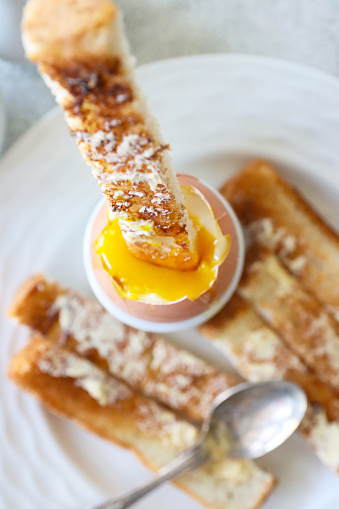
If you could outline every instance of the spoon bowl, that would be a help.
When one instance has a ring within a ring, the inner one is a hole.
[[[217,445],[220,450],[223,450],[222,444],[227,443],[229,456],[255,459],[262,456],[273,450],[283,443],[296,429],[304,416],[307,406],[307,401],[304,391],[298,386],[289,382],[281,381],[282,382],[244,383],[236,386],[219,395],[215,400],[212,409],[210,419],[205,422],[203,430],[206,439],[210,438]]]

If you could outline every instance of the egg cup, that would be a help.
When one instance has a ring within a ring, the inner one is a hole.
[[[85,233],[83,247],[84,264],[89,283],[98,300],[108,312],[124,323],[135,328],[151,332],[166,333],[173,332],[197,326],[208,320],[220,310],[230,299],[237,287],[243,270],[245,245],[243,234],[240,224],[232,208],[219,192],[201,180],[189,175],[179,174],[178,177],[180,185],[191,186],[201,193],[209,204],[223,235],[230,235],[231,241],[230,249],[225,259],[218,268],[217,276],[211,288],[194,300],[190,300],[186,297],[173,302],[151,304],[122,297],[116,289],[109,275],[103,268],[100,256],[95,252],[95,241],[107,224],[107,208],[105,199],[100,200],[90,216]]]

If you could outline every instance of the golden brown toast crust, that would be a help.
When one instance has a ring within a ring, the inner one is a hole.
[[[294,189],[265,161],[257,161],[247,165],[242,171],[226,182],[220,191],[231,204],[250,237],[257,243],[264,245],[275,251],[281,261],[295,277],[321,301],[332,309],[336,315],[339,311],[339,237],[326,223],[305,199]]]
[[[43,0],[30,0],[26,6],[23,21],[23,38],[27,56],[38,64],[40,72],[55,95],[57,101],[65,111],[67,123],[84,159],[91,166],[93,175],[97,180],[112,213],[119,218],[128,248],[133,255],[143,260],[168,267],[189,270],[197,266],[199,259],[196,249],[196,233],[184,205],[184,199],[169,158],[168,146],[162,139],[155,121],[148,111],[146,103],[134,80],[133,70],[118,11],[109,1],[86,0],[84,5],[81,0],[50,2],[47,8]],[[36,16],[40,3],[43,15]],[[65,17],[72,21],[64,24]]]
[[[47,359],[52,359],[59,354],[72,355],[68,350],[41,338],[33,338],[25,349],[15,356],[10,365],[9,376],[21,388],[31,393],[55,413],[73,420],[88,430],[108,440],[133,450],[141,460],[149,467],[156,470],[176,457],[182,449],[190,446],[197,436],[197,431],[195,427],[154,402],[132,391],[116,379],[114,383],[125,391],[122,397],[114,402],[105,406],[101,405],[82,388],[77,386],[74,380],[59,373],[52,375],[42,371]],[[275,482],[271,475],[260,470],[251,461],[225,459],[206,466],[193,473],[181,477],[175,484],[208,507],[223,509],[226,505],[232,509],[250,509],[258,507],[271,491]],[[234,469],[240,473],[234,482]],[[215,490],[203,489],[210,484]]]
[[[81,51],[94,55],[105,55],[109,50],[110,40],[106,30],[107,24],[117,16],[117,9],[113,2],[106,0],[60,0],[53,2],[42,0],[27,1],[21,26],[25,45],[30,57],[35,60],[54,61],[58,59],[71,59]]]
[[[308,292],[304,288],[283,266],[275,255],[264,248],[254,244],[249,249],[246,257],[244,274],[238,290],[243,297],[247,299],[271,327],[278,331],[281,337],[296,354],[324,381],[339,389],[339,341],[338,324],[321,302]]]
[[[55,283],[50,282],[48,290],[48,299],[44,298],[45,292],[45,277],[41,274],[36,274],[25,281],[15,294],[7,311],[8,317],[37,331],[43,334],[47,333],[52,326],[55,320],[55,313],[52,313],[51,304],[61,292],[61,288]],[[31,311],[34,303],[34,312]]]
[[[105,370],[125,381],[139,391],[156,399],[190,418],[201,421],[205,418],[215,397],[228,388],[237,384],[239,380],[227,373],[219,373],[205,362],[171,344],[167,341],[154,335],[144,333],[123,325],[112,317],[97,303],[48,281],[40,274],[29,279],[18,292],[9,310],[10,317],[44,335],[52,342],[62,344]],[[101,337],[95,334],[99,330],[103,331]],[[107,337],[105,330],[108,326],[109,330]],[[71,327],[76,322],[77,327]]]

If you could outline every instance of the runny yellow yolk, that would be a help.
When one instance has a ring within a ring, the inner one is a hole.
[[[111,277],[114,285],[121,296],[130,299],[153,303],[166,302],[173,302],[186,297],[190,300],[194,300],[211,288],[217,276],[219,266],[228,254],[230,246],[230,237],[222,235],[214,217],[211,210],[214,226],[219,229],[220,235],[215,236],[203,225],[199,221],[197,217],[193,217],[194,223],[197,230],[197,246],[200,257],[200,262],[197,268],[191,271],[184,271],[166,268],[142,261],[131,255],[123,238],[119,224],[117,219],[110,221],[98,237],[95,247],[96,251],[101,257],[103,267]]]

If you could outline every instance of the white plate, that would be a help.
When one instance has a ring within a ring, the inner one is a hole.
[[[339,216],[339,82],[327,75],[291,64],[261,58],[219,55],[177,59],[149,65],[138,69],[138,75],[167,140],[172,144],[175,170],[195,174],[217,186],[250,159],[261,156],[274,163],[285,177],[298,187],[334,226]],[[100,196],[97,186],[68,134],[61,111],[55,110],[31,129],[6,155],[0,165],[0,294],[1,316],[19,284],[32,273],[39,271],[85,293],[90,293],[82,263],[81,245],[84,227],[89,214]],[[28,333],[0,318],[1,364],[0,395],[2,406],[0,417],[0,507],[4,509],[71,509],[120,493],[150,475],[130,453],[103,441],[42,409],[32,397],[22,393],[5,379],[5,373],[11,355],[26,343]],[[339,478],[324,467],[297,435],[293,436],[284,446],[260,461],[279,477],[280,484],[266,505],[265,509],[336,509],[339,505]],[[198,504],[171,486],[165,486],[138,506],[151,509],[198,508]],[[178,335],[177,340],[221,366],[226,365],[209,345],[193,331]]]

